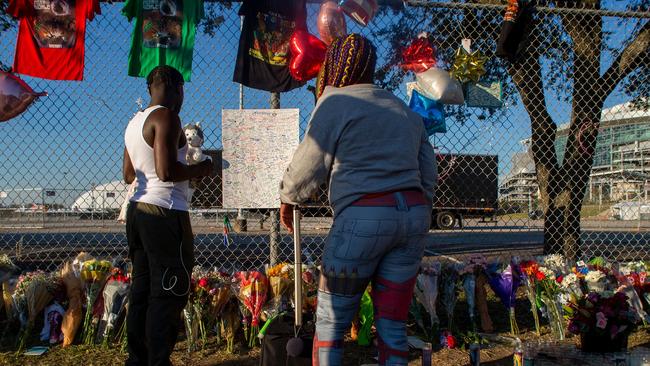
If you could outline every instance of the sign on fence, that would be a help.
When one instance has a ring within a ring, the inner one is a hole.
[[[223,172],[223,208],[279,208],[279,183],[286,168],[299,142],[299,109],[253,110],[222,110]]]

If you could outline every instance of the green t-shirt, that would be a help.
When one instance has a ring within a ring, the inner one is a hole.
[[[189,81],[191,77],[192,57],[197,23],[203,18],[204,14],[203,0],[126,0],[122,13],[130,20],[136,18],[132,39],[132,44],[129,56],[129,66],[128,75],[146,77],[154,67],[161,65],[168,65],[177,69],[183,76],[185,81]]]

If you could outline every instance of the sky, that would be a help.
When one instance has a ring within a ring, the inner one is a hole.
[[[0,126],[0,191],[14,192],[14,196],[0,199],[0,205],[40,201],[42,189],[57,189],[57,200],[69,203],[92,186],[121,179],[121,169],[124,128],[138,108],[137,99],[149,103],[144,79],[127,76],[127,63],[133,25],[119,13],[121,3],[112,4],[102,3],[102,14],[87,25],[84,82],[51,81],[22,76],[35,91],[47,91],[50,96],[42,98],[22,115]],[[212,38],[198,29],[195,44],[192,81],[185,84],[185,104],[180,116],[184,123],[201,122],[206,136],[205,149],[221,148],[220,122],[222,109],[237,109],[240,105],[239,84],[231,82],[238,42],[240,20],[236,13],[238,5],[224,13],[225,21]],[[462,125],[451,119],[447,119],[448,133],[434,136],[432,141],[442,153],[494,154],[499,156],[499,177],[508,173],[511,155],[524,149],[518,142],[530,136],[530,122],[520,103],[516,106],[505,105],[505,117],[480,120],[474,117]],[[313,96],[304,87],[281,95],[282,108],[299,108],[301,112],[301,125],[304,129],[313,106]],[[15,29],[0,34],[0,62],[10,65],[13,61],[17,33]],[[269,93],[244,87],[243,108],[268,108]],[[549,93],[547,97],[551,114],[559,125],[569,119],[570,107],[565,103],[559,102]],[[629,31],[629,24],[622,26],[606,20],[606,28],[616,32],[612,42],[619,40]],[[315,16],[318,6],[310,3],[308,24],[312,33],[316,34]],[[626,101],[625,96],[618,91],[605,102],[607,107]],[[362,29],[347,18],[349,30],[370,34],[374,28]],[[385,45],[378,44],[379,56],[385,53]],[[405,86],[396,93],[405,100]],[[376,24],[391,19],[375,19]]]

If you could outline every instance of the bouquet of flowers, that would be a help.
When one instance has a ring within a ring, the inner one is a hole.
[[[293,281],[294,275],[293,266],[287,263],[280,263],[267,269],[266,273],[269,283],[269,300],[263,310],[266,321],[259,332],[258,337],[263,338],[269,325],[281,314],[287,310],[290,296],[287,296],[293,287]]]
[[[583,335],[583,348],[589,348],[587,350],[607,351],[607,348],[618,343],[627,337],[633,330],[638,322],[637,315],[630,306],[627,300],[627,296],[621,292],[616,292],[612,296],[608,296],[594,292],[590,292],[586,295],[581,297],[575,301],[570,302],[567,308],[567,313],[569,321],[568,329],[571,333]],[[598,346],[593,348],[584,341],[600,339]]]
[[[302,272],[301,276],[302,278],[303,310],[309,312],[315,312],[317,304],[318,290],[320,273],[317,267],[312,264],[308,265],[302,264]]]
[[[64,337],[63,343],[63,347],[66,347],[72,344],[75,338],[78,328],[82,321],[82,302],[83,286],[79,275],[75,274],[73,263],[69,262],[66,262],[62,270],[61,275],[62,281],[66,290],[66,294],[68,301],[68,307],[63,317],[61,329]]]
[[[509,313],[510,326],[512,335],[517,335],[519,332],[515,316],[515,311],[516,291],[521,281],[521,275],[519,272],[519,267],[513,263],[510,263],[504,267],[503,265],[497,263],[493,263],[488,266],[486,271],[488,278],[488,283],[497,296],[498,296]]]
[[[526,294],[531,306],[531,310],[534,320],[535,330],[537,335],[540,336],[540,325],[538,312],[537,295],[536,289],[538,280],[537,275],[539,271],[539,264],[531,259],[520,263],[520,267],[523,275],[522,279],[526,289]]]
[[[448,322],[447,325],[447,329],[451,330],[453,325],[454,311],[457,300],[457,285],[459,278],[458,268],[459,268],[458,263],[447,263],[442,267],[441,274],[441,279],[442,287],[440,300],[444,307]]]
[[[372,337],[371,336],[371,332],[374,320],[374,311],[371,293],[372,289],[370,285],[369,285],[363,294],[361,300],[359,308],[358,317],[360,325],[359,330],[357,337],[357,343],[362,346],[366,346],[370,345]]]
[[[102,344],[107,347],[113,335],[117,319],[125,306],[130,286],[130,278],[126,275],[118,268],[114,268],[105,285],[103,291],[103,309],[101,318],[99,324],[99,329],[98,333],[102,339]]]
[[[561,304],[559,306],[561,290],[560,285],[563,277],[556,277],[556,273],[550,268],[540,265],[535,275],[537,282],[537,291],[539,298],[544,305],[551,329],[556,339],[563,340],[565,335],[564,330],[564,323]]]
[[[468,311],[472,328],[475,332],[477,328],[476,319],[476,282],[477,274],[485,270],[487,263],[486,258],[480,254],[469,256],[469,258],[460,272],[461,277],[468,307]]]
[[[20,276],[14,294],[16,308],[20,309],[19,318],[21,322],[22,331],[19,337],[19,343],[18,350],[22,350],[26,347],[26,342],[33,328],[36,317],[52,301],[54,292],[56,291],[58,279],[51,276],[42,271],[30,272]]]
[[[247,336],[250,348],[254,346],[259,332],[259,320],[262,309],[267,297],[268,289],[268,281],[265,275],[257,271],[243,271],[234,273],[232,280],[232,286],[233,290],[240,302],[244,316],[243,321],[245,334],[247,330],[248,322],[246,314],[250,314],[250,332]]]
[[[293,286],[293,266],[287,263],[281,263],[267,269],[267,275],[269,283],[269,301],[264,311],[268,319],[276,315],[285,310],[287,302],[287,294],[290,293]]]
[[[100,260],[92,259],[83,262],[81,269],[81,278],[84,285],[86,298],[86,310],[82,333],[82,340],[84,344],[89,345],[94,343],[97,327],[98,320],[93,315],[93,311],[95,303],[102,292],[105,282],[113,267],[111,262],[106,260]]]
[[[436,305],[438,294],[438,280],[441,270],[441,263],[436,261],[437,262],[422,263],[420,269],[420,273],[418,274],[414,290],[415,299],[422,305],[429,315],[430,325],[434,333],[439,324],[439,319],[436,310]],[[430,337],[426,328],[422,325],[427,337]]]
[[[222,315],[226,306],[232,297],[230,282],[230,276],[223,272],[212,272],[211,275],[212,280],[211,285],[211,289],[209,290],[210,300],[207,323],[209,327],[215,329],[218,337],[218,341],[220,341],[221,334],[218,320]]]
[[[8,280],[11,275],[18,271],[18,267],[14,265],[14,264],[7,254],[2,254],[0,257],[0,283],[3,283]]]

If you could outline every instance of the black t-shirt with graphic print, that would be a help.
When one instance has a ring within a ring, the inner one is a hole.
[[[289,71],[290,53],[289,40],[295,29],[307,29],[305,0],[244,0],[239,11],[239,15],[244,17],[233,81],[237,82],[252,88],[274,92],[285,92],[305,84],[292,78]]]

